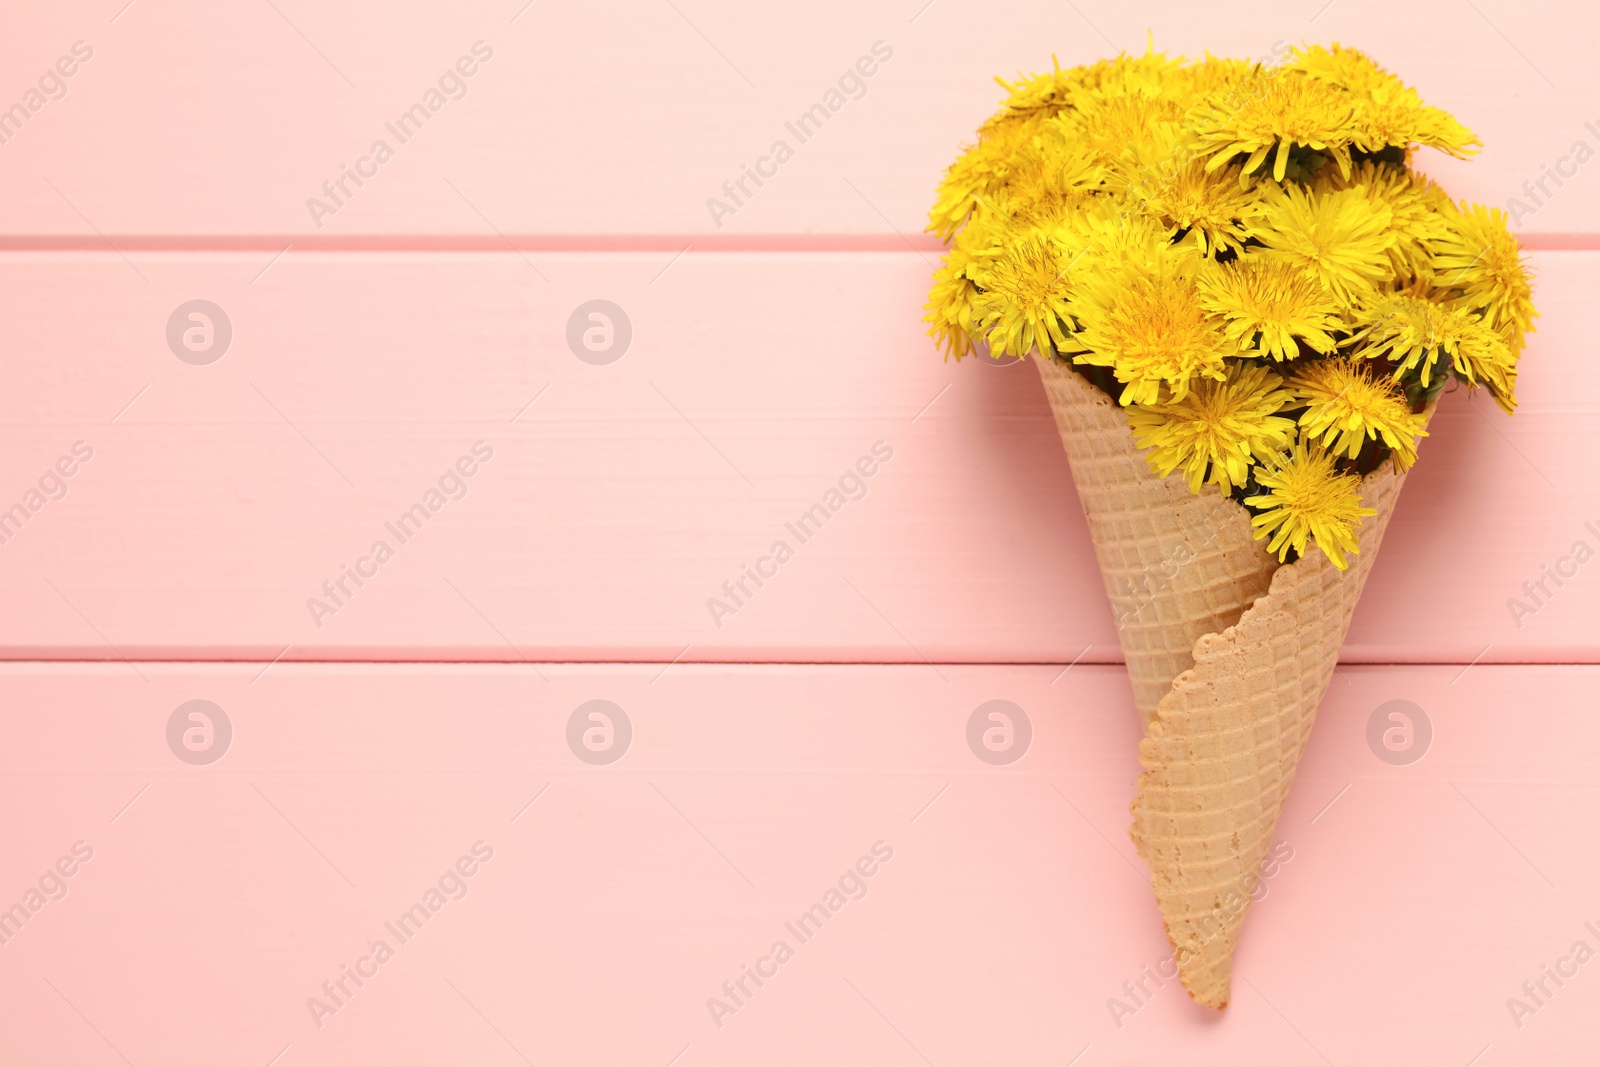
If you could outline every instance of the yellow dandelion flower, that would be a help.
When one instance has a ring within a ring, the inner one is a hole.
[[[1358,527],[1363,518],[1378,514],[1375,509],[1360,506],[1361,479],[1355,475],[1338,473],[1334,456],[1302,434],[1289,453],[1279,455],[1257,469],[1256,481],[1266,492],[1246,498],[1245,503],[1260,512],[1252,518],[1256,540],[1271,536],[1267,551],[1276,553],[1281,563],[1291,550],[1302,557],[1311,539],[1340,571],[1348,567],[1346,553],[1359,554]]]
[[[1007,183],[981,204],[978,210],[989,210],[1020,224],[1036,218],[1056,221],[1068,211],[1078,209],[1086,193],[1100,185],[1104,175],[1103,169],[1087,149],[1079,144],[1059,149],[1028,153],[1028,157],[1009,177]]]
[[[1329,291],[1342,306],[1348,308],[1364,303],[1381,286],[1393,282],[1393,269],[1386,254],[1396,241],[1390,208],[1382,201],[1368,196],[1365,186],[1320,193],[1289,185],[1269,187],[1264,198],[1258,238],[1265,247],[1262,255],[1281,260],[1308,273]]]
[[[1401,80],[1385,70],[1363,52],[1334,43],[1330,47],[1297,45],[1290,48],[1293,68],[1319,80],[1333,84],[1355,93],[1366,95],[1406,88]]]
[[[985,135],[974,145],[968,148],[947,171],[940,184],[934,206],[930,213],[929,230],[946,239],[964,224],[980,201],[1002,188],[1018,165],[1020,152],[1036,132],[1024,124],[1018,123]]]
[[[1173,127],[1139,140],[1130,140],[1121,156],[1108,165],[1108,186],[1141,206],[1145,212],[1162,223],[1169,237],[1181,233],[1195,243],[1202,256],[1241,250],[1254,232],[1253,220],[1261,214],[1261,197],[1258,187],[1240,187],[1237,166],[1210,171],[1193,153],[1192,142]]]
[[[1079,194],[1097,189],[1105,178],[1104,166],[1106,159],[1093,144],[1082,138],[1072,121],[1064,116],[1045,121],[1029,147],[1028,167],[1041,166],[1048,172],[1048,182],[1054,190],[1064,193]]]
[[[1230,91],[1236,90],[1250,80],[1257,65],[1250,61],[1215,57],[1208,54],[1204,60],[1177,69],[1168,73],[1162,84],[1162,94],[1188,107],[1209,97],[1225,98]]]
[[[1349,92],[1294,71],[1259,68],[1246,82],[1198,107],[1188,120],[1189,129],[1199,138],[1202,152],[1210,157],[1208,167],[1219,168],[1238,155],[1247,154],[1242,174],[1254,174],[1274,151],[1272,175],[1277,182],[1284,179],[1290,151],[1296,145],[1329,152],[1344,172],[1350,169],[1349,145],[1353,134],[1354,100]]]
[[[1112,368],[1116,380],[1125,386],[1120,399],[1123,405],[1156,403],[1166,385],[1173,400],[1184,399],[1196,378],[1226,379],[1225,357],[1236,350],[1221,329],[1221,320],[1198,306],[1195,276],[1200,260],[1175,250],[1147,269],[1098,270],[1080,280],[1070,307],[1083,329],[1075,340],[1088,352],[1074,358],[1081,363]]]
[[[1180,131],[1184,108],[1174,100],[1142,95],[1103,98],[1097,95],[1085,99],[1081,107],[1063,113],[1052,121],[1068,136],[1088,147],[1100,160],[1108,161],[1122,154],[1132,145],[1149,143],[1170,138]]]
[[[1477,364],[1476,372],[1498,406],[1508,415],[1514,414],[1516,406],[1515,389],[1518,372],[1516,357],[1501,341],[1499,346],[1485,345],[1484,357]]]
[[[1151,449],[1146,460],[1163,478],[1182,467],[1191,492],[1198,493],[1206,480],[1217,484],[1225,495],[1247,482],[1251,465],[1260,456],[1275,453],[1289,446],[1295,422],[1277,414],[1295,401],[1278,374],[1259,364],[1234,363],[1226,381],[1200,380],[1180,399],[1130,407],[1127,413],[1139,447]]]
[[[1458,324],[1457,335],[1447,348],[1456,374],[1470,386],[1484,385],[1500,407],[1510,415],[1515,409],[1514,389],[1516,376],[1517,354],[1505,341],[1503,337],[1475,316],[1453,309],[1458,318],[1453,321]]]
[[[1064,70],[1060,68],[1058,58],[1052,55],[1052,72],[1035,75],[1020,75],[1014,83],[997,76],[994,80],[1008,93],[999,111],[983,124],[980,132],[985,135],[999,131],[1002,127],[1053,116],[1068,106],[1071,95],[1078,91],[1085,68],[1079,67]]]
[[[1362,52],[1333,43],[1331,49],[1318,46],[1293,48],[1295,68],[1318,80],[1349,90],[1355,98],[1353,142],[1364,152],[1377,152],[1388,146],[1404,147],[1414,143],[1434,147],[1462,159],[1470,154],[1470,147],[1480,143],[1470,131],[1441,109],[1423,105],[1417,93]]]
[[[1098,156],[1086,145],[1073,139],[1068,131],[1052,120],[1030,125],[1019,124],[983,138],[946,172],[927,228],[947,239],[973,216],[986,210],[1020,221],[1042,207],[1064,206],[1101,185],[1105,173]]]
[[[958,361],[972,350],[972,303],[978,291],[966,274],[972,258],[964,249],[952,247],[935,273],[924,320],[930,324],[928,335],[934,337],[947,358],[954,356]]]
[[[1163,53],[1156,52],[1152,44],[1143,55],[1132,56],[1125,53],[1081,68],[1081,75],[1068,100],[1072,107],[1083,108],[1089,98],[1098,97],[1103,98],[1137,96],[1164,96],[1163,88],[1174,73],[1182,68],[1183,59],[1170,59]]]
[[[1441,304],[1410,293],[1392,295],[1375,302],[1361,312],[1356,319],[1357,329],[1347,342],[1357,356],[1387,360],[1396,366],[1394,377],[1415,376],[1425,388],[1431,384],[1445,346],[1458,334],[1465,316],[1453,312]]]
[[[1298,357],[1300,339],[1316,352],[1331,353],[1336,348],[1332,333],[1345,329],[1337,304],[1317,278],[1290,262],[1249,253],[1198,277],[1199,305],[1225,319],[1224,331],[1240,351],[1281,361]]]
[[[1025,356],[1035,349],[1048,354],[1058,350],[1068,341],[1068,273],[1076,256],[1051,234],[1036,229],[1009,236],[995,253],[970,262],[966,272],[976,285],[971,308],[972,334],[986,341],[994,358],[1007,354]]]
[[[1437,149],[1457,158],[1469,158],[1481,143],[1470,130],[1442,109],[1422,104],[1419,96],[1411,89],[1395,96],[1357,100],[1354,142],[1362,151],[1378,152],[1389,146],[1406,146],[1417,144]]]
[[[1073,71],[1063,71],[1058,67],[1051,73],[1020,78],[1015,84],[997,76],[994,80],[1008,91],[1008,96],[1001,109],[979,128],[983,135],[999,132],[1007,127],[1029,122],[1035,123],[1055,115],[1067,106],[1067,95],[1070,90]]]
[[[1509,413],[1514,407],[1516,352],[1483,319],[1465,309],[1447,306],[1409,294],[1397,294],[1373,304],[1357,318],[1361,328],[1349,339],[1359,357],[1386,359],[1395,365],[1394,378],[1413,377],[1427,390],[1436,376],[1442,377],[1452,369],[1470,385],[1485,384],[1498,404]]]
[[[1108,162],[1137,148],[1147,156],[1182,132],[1182,109],[1172,102],[1135,96],[1109,101],[1097,101],[1090,107],[1061,115],[1056,121],[1070,131],[1070,135],[1090,148],[1102,162]]]
[[[1516,238],[1507,229],[1504,210],[1464,204],[1446,215],[1448,230],[1437,246],[1433,261],[1436,286],[1462,291],[1456,306],[1482,312],[1485,323],[1497,331],[1516,352],[1521,350],[1538,314],[1533,305],[1529,273]]]
[[[1329,447],[1333,453],[1355,459],[1368,440],[1380,439],[1391,451],[1398,469],[1406,470],[1416,461],[1416,439],[1426,435],[1424,415],[1412,412],[1405,399],[1389,381],[1374,376],[1367,365],[1343,358],[1305,362],[1296,367],[1291,386],[1297,398],[1307,405],[1298,422],[1307,435]]]
[[[1180,61],[1168,60],[1165,55],[1150,50],[1140,57],[1131,57],[1125,54],[1089,65],[1063,70],[1052,55],[1053,71],[1039,75],[1020,75],[1014,83],[998,77],[996,81],[1008,94],[999,113],[985,124],[984,130],[1023,118],[1053,116],[1067,109],[1082,106],[1085,97],[1095,94],[1105,97],[1122,96],[1132,93],[1155,95],[1171,72],[1179,69]]]
[[[1449,236],[1449,226],[1441,210],[1448,207],[1444,194],[1423,175],[1396,165],[1365,161],[1355,165],[1347,178],[1325,167],[1311,183],[1312,191],[1319,193],[1364,187],[1368,196],[1383,203],[1391,212],[1391,224],[1396,240],[1387,253],[1396,276],[1414,280],[1432,274],[1434,247]]]
[[[1128,270],[1159,271],[1175,259],[1193,259],[1192,249],[1175,249],[1169,240],[1170,234],[1160,222],[1146,213],[1129,211],[1127,204],[1105,196],[1063,222],[1057,233],[1064,243],[1082,252],[1085,272],[1116,273]]]

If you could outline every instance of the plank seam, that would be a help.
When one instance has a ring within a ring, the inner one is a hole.
[[[423,253],[479,252],[614,253],[761,252],[787,253],[944,252],[945,242],[930,234],[716,234],[417,234],[355,235],[286,234],[272,235],[227,234],[219,235],[0,235],[0,252],[160,252],[183,253],[234,252],[400,252]],[[1530,251],[1600,251],[1600,233],[1562,232],[1521,235],[1521,247]]]
[[[269,663],[281,666],[391,666],[414,665],[460,666],[630,666],[653,667],[668,666],[691,667],[719,666],[796,667],[836,666],[847,667],[919,667],[932,665],[952,667],[1122,667],[1124,660],[1026,661],[907,660],[702,660],[634,659],[612,660],[472,659],[365,659],[343,658],[316,659],[164,658],[0,658],[0,668],[12,665],[58,665],[69,666],[129,664],[243,666],[258,666]],[[1339,661],[1340,668],[1403,667],[1600,667],[1600,660],[1519,660],[1489,661],[1481,660],[1443,660]]]

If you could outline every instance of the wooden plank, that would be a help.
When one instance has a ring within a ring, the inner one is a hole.
[[[1497,1063],[1549,1063],[1592,1031],[1596,986],[1571,980],[1517,1029],[1505,1001],[1590,934],[1600,870],[1595,850],[1571,846],[1600,832],[1596,667],[1538,667],[1349,667],[1330,693],[1277,834],[1288,853],[1251,916],[1237,960],[1235,1002],[1220,1025],[1169,982],[1133,1003],[1124,989],[1170,951],[1126,832],[1138,720],[1117,667],[779,667],[616,665],[400,666],[232,665],[11,664],[1,668],[0,801],[9,837],[0,865],[0,904],[18,903],[62,857],[93,850],[6,939],[0,989],[11,1009],[5,1047],[18,1062],[251,1063],[353,1063],[670,1062],[804,1064],[834,1062],[1063,1064],[1090,1045],[1096,1062],[1148,1062],[1177,1053],[1197,1064],[1468,1060],[1492,1043]],[[1017,703],[1034,731],[1027,752],[1008,766],[979,761],[965,739],[974,709],[994,698]],[[624,755],[608,765],[580,761],[566,739],[572,712],[597,697],[623,708],[633,731]],[[225,755],[206,765],[178,759],[166,736],[175,709],[196,698],[220,706],[233,732]],[[1394,699],[1433,731],[1421,760],[1392,765],[1368,747],[1369,719]],[[803,942],[785,929],[881,841],[865,890]],[[707,1002],[780,939],[795,955],[717,1026]],[[479,842],[494,855],[455,881],[404,943],[387,928]],[[370,972],[328,1015],[306,1004],[358,963]],[[394,958],[360,964],[380,939]]]
[[[60,255],[0,256],[0,283],[11,298],[0,339],[18,358],[0,406],[0,507],[40,505],[0,548],[0,647],[8,657],[560,659],[1115,662],[1120,654],[1068,470],[1032,367],[941,362],[918,323],[928,265],[916,255],[456,255],[340,254]],[[1600,652],[1599,564],[1584,564],[1558,588],[1542,575],[1582,541],[1600,547],[1600,489],[1592,475],[1600,374],[1591,351],[1600,255],[1546,252],[1534,256],[1544,320],[1524,364],[1518,417],[1448,395],[1394,521],[1346,651],[1352,661],[1593,661]],[[233,333],[225,355],[203,367],[176,358],[164,333],[177,307],[202,296],[224,308]],[[567,345],[567,322],[581,303],[612,299],[631,321],[631,347],[611,365],[583,363]],[[757,565],[776,573],[735,601],[723,587]],[[840,504],[822,529],[790,530],[813,505]],[[440,504],[424,528],[390,528],[416,504]],[[59,483],[45,475],[65,456],[75,473]],[[382,540],[395,558],[361,563]],[[346,565],[370,572],[360,588],[342,574]],[[76,441],[95,453],[86,464],[69,460]],[[761,563],[782,540],[794,557]],[[1544,580],[1544,595],[1531,602],[1522,584]],[[463,499],[428,498],[441,482]],[[1510,597],[1538,610],[1513,618]],[[474,466],[477,441],[495,457]],[[472,478],[449,474],[465,456]]]
[[[1600,13],[1591,7],[1482,0],[1459,11],[1358,0],[1290,7],[1259,0],[1197,5],[1157,0],[1096,7],[1025,0],[979,5],[909,0],[888,7],[827,0],[787,10],[704,0],[652,5],[615,0],[573,5],[526,4],[525,0],[467,0],[398,17],[372,1],[329,7],[302,0],[220,6],[203,0],[74,0],[13,11],[0,55],[9,78],[0,107],[20,102],[79,40],[92,55],[1,144],[0,233],[78,240],[247,236],[263,247],[415,234],[498,240],[502,232],[536,244],[543,235],[664,235],[707,243],[778,234],[917,235],[940,173],[1000,99],[993,76],[1087,62],[1155,41],[1174,53],[1268,57],[1277,42],[1340,40],[1366,49],[1480,134],[1487,148],[1470,165],[1430,158],[1428,165],[1456,195],[1501,205],[1558,165],[1572,173],[1574,144],[1600,148],[1592,42],[1600,32]],[[1541,197],[1525,231],[1533,237],[1600,231],[1600,182],[1585,167]],[[821,101],[878,41],[894,54],[804,144],[784,126]],[[796,154],[717,227],[706,202],[780,141]],[[403,141],[385,127],[427,96],[464,56],[472,76],[446,85],[425,125]],[[370,173],[360,187],[348,183],[333,216],[316,216],[307,203],[358,163]],[[394,152],[388,162],[361,164],[380,139]],[[479,65],[471,49],[480,40],[494,55]]]

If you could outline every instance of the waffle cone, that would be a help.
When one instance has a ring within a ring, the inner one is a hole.
[[[1210,485],[1194,495],[1177,476],[1162,479],[1150,468],[1117,403],[1059,360],[1036,359],[1066,449],[1111,603],[1145,732],[1131,836],[1153,875],[1152,883],[1183,984],[1198,1002],[1220,1010],[1229,1002],[1232,955],[1303,747],[1337,664],[1338,654],[1404,479],[1388,461],[1363,480],[1362,503],[1378,511],[1359,526],[1360,551],[1341,572],[1315,547],[1294,563],[1281,566],[1252,535],[1248,511]]]
[[[1137,707],[1146,726],[1177,676],[1194,666],[1193,651],[1200,637],[1225,630],[1266,591],[1278,563],[1254,537],[1247,511],[1210,484],[1194,495],[1180,477],[1159,478],[1136,446],[1124,412],[1114,400],[1058,359],[1036,358],[1070,464],[1117,627]]]

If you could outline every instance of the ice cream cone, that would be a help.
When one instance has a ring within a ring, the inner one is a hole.
[[[1378,511],[1359,527],[1360,551],[1341,572],[1314,546],[1295,562],[1281,566],[1251,534],[1248,511],[1209,485],[1197,496],[1176,475],[1163,479],[1151,470],[1116,402],[1058,359],[1038,358],[1039,367],[1071,466],[1119,628],[1119,634],[1145,729],[1131,837],[1154,875],[1152,883],[1184,985],[1197,1002],[1220,1009],[1228,1003],[1233,952],[1295,770],[1404,479],[1387,460],[1362,483],[1363,504]]]
[[[1117,626],[1136,702],[1146,725],[1177,676],[1192,666],[1195,641],[1230,626],[1266,591],[1278,563],[1253,536],[1247,511],[1210,484],[1194,495],[1177,475],[1163,479],[1154,473],[1136,445],[1122,407],[1059,359],[1036,358],[1073,474]]]

